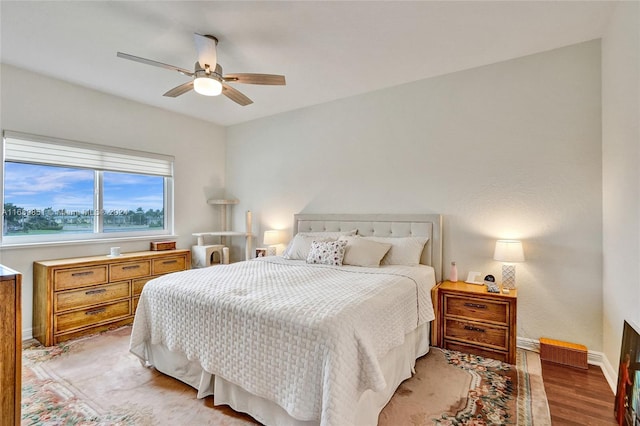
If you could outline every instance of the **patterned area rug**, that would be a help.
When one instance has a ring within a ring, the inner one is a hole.
[[[495,360],[458,352],[432,348],[430,353],[418,360],[416,366],[416,375],[402,383],[391,400],[380,414],[379,425],[413,425],[417,426],[430,425],[551,425],[549,410],[541,374],[540,360],[537,353],[522,350],[518,350],[516,366]]]
[[[127,351],[131,327],[125,327],[48,348],[35,344],[26,345],[23,354],[23,380],[22,425],[169,425],[184,424],[221,426],[257,424],[252,418],[224,406],[216,408],[213,397],[198,400],[194,389],[153,369],[143,368],[138,359]],[[434,348],[416,362],[416,375],[402,383],[380,416],[379,425],[551,425],[542,381],[539,357],[534,352],[518,351],[517,367],[481,357]]]

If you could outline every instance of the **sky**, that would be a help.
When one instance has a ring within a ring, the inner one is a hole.
[[[93,210],[94,172],[89,170],[6,162],[4,180],[4,203],[10,203],[28,210],[43,210],[50,207],[55,211],[60,210],[83,212]],[[140,207],[145,211],[152,209],[163,210],[164,177],[111,172],[103,172],[104,210],[135,210]]]

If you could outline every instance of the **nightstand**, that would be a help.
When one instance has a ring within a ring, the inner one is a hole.
[[[517,290],[512,288],[509,293],[488,293],[486,286],[456,282],[444,281],[433,289],[433,298],[436,311],[435,341],[439,347],[474,354],[515,364],[516,356],[516,334]]]

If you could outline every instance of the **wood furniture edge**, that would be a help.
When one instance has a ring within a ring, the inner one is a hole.
[[[22,274],[0,264],[0,285],[12,285],[13,287],[7,291],[12,292],[13,298],[10,308],[8,314],[13,314],[14,320],[0,325],[0,329],[4,331],[8,329],[15,334],[14,339],[11,345],[5,343],[0,350],[1,354],[0,364],[4,376],[0,378],[1,388],[8,384],[10,395],[4,394],[8,389],[2,389],[2,407],[7,408],[5,405],[8,399],[12,399],[8,402],[14,407],[8,408],[13,412],[5,413],[3,412],[0,419],[0,425],[10,425],[17,426],[21,424],[21,411],[22,345]],[[13,373],[9,378],[4,375],[7,361],[6,356],[10,356],[13,365],[9,366]],[[5,294],[4,287],[1,294]]]

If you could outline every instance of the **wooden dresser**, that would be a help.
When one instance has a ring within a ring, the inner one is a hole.
[[[51,260],[34,262],[33,336],[46,346],[54,345],[62,341],[97,332],[113,327],[131,323],[144,285],[153,278],[169,273],[189,269],[191,262],[191,254],[189,250],[168,250],[166,251],[148,251],[124,253],[119,257],[97,256]]]
[[[22,334],[21,295],[21,274],[6,267],[0,265],[0,401],[0,426],[13,426],[20,425],[21,419],[21,372]]]
[[[460,282],[454,282],[444,281],[434,289],[434,301],[436,306],[437,332],[436,343],[442,348],[466,352],[515,364],[516,358],[516,326],[517,304],[517,290],[513,289],[508,293],[488,293],[485,285],[477,285]]]

